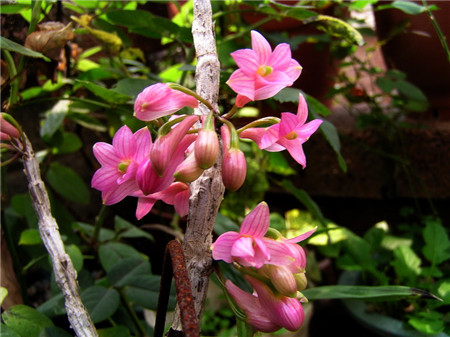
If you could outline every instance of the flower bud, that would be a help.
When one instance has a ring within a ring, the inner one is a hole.
[[[297,274],[293,274],[296,282],[298,292],[299,291],[301,291],[305,289],[307,285],[307,279],[305,273],[295,273]]]
[[[182,182],[187,183],[194,181],[202,174],[204,170],[198,166],[195,156],[195,151],[191,152],[187,158],[178,166],[174,174],[175,179]]]
[[[5,119],[4,115],[2,113],[0,116],[0,128],[1,140],[9,140],[12,138],[20,138],[20,134],[17,128]]]
[[[217,160],[219,152],[219,147],[220,147],[217,135],[215,131],[206,129],[203,129],[198,132],[198,137],[195,143],[195,156],[198,166],[203,169],[207,169],[213,165]]]
[[[232,191],[238,190],[242,185],[244,183],[247,171],[247,166],[244,154],[241,150],[232,148],[227,151],[225,151],[222,164],[222,179],[225,187]]]
[[[267,276],[270,280],[274,286],[277,291],[281,294],[290,297],[294,297],[297,292],[297,287],[296,280],[294,276],[290,270],[284,266],[279,266],[266,264],[261,269]]]

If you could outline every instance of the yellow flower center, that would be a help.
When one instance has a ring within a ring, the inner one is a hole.
[[[118,170],[122,173],[126,173],[127,170],[129,165],[130,165],[131,160],[124,160],[126,161],[122,161],[118,166]]]
[[[273,69],[272,67],[268,66],[260,66],[257,71],[257,75],[258,74],[264,77],[270,75],[272,73]]]
[[[298,136],[298,135],[295,131],[291,131],[289,134],[285,135],[285,138],[289,140],[292,140],[297,138]]]

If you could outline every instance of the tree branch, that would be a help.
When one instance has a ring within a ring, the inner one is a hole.
[[[77,273],[73,266],[71,259],[65,251],[56,220],[52,217],[49,198],[40,174],[40,170],[31,145],[24,132],[22,136],[24,148],[22,159],[23,157],[24,172],[27,178],[29,191],[34,209],[38,217],[38,223],[41,238],[47,250],[51,257],[56,281],[65,298],[65,306],[68,318],[75,332],[78,337],[94,337],[98,336],[93,323],[86,309],[82,303],[79,293],[79,287],[77,281]]]
[[[188,222],[183,246],[192,289],[192,294],[194,298],[197,316],[200,322],[205,302],[209,279],[212,269],[212,261],[210,249],[212,242],[212,233],[215,220],[224,192],[224,187],[221,176],[221,155],[217,162],[213,167],[204,172],[201,177],[190,185],[191,192]],[[192,30],[197,59],[196,74],[196,92],[212,104],[215,110],[218,111],[218,103],[220,72],[220,65],[217,54],[211,5],[210,1],[204,0],[194,0],[194,18]],[[194,113],[201,115],[208,115],[209,109],[201,103]],[[180,331],[179,315],[175,315],[175,319],[171,329]]]

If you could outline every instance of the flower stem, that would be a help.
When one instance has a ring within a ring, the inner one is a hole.
[[[243,131],[249,128],[256,127],[268,124],[272,125],[280,122],[280,119],[276,117],[266,117],[259,119],[252,122],[237,130],[238,135],[239,134]]]
[[[179,84],[175,83],[169,83],[168,86],[172,89],[180,91],[195,98],[206,106],[216,114],[219,114],[217,110],[211,105],[211,103],[206,100],[195,92]]]
[[[446,38],[441,29],[428,5],[427,1],[426,0],[422,0],[423,5],[427,8],[427,13],[435,30],[442,45],[446,54],[448,60],[450,63],[450,51],[447,43]]]

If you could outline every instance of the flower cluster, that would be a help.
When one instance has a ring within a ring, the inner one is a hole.
[[[265,202],[260,202],[245,218],[238,232],[227,232],[219,236],[212,246],[212,255],[215,260],[222,260],[228,263],[236,263],[256,292],[252,295],[240,289],[229,280],[225,281],[225,287],[238,305],[246,314],[248,323],[258,330],[265,332],[273,332],[283,327],[293,331],[298,329],[302,325],[304,313],[299,300],[303,298],[300,292],[306,287],[306,279],[305,275],[306,259],[304,249],[296,243],[309,237],[315,230],[311,231],[291,239],[287,239],[274,229],[269,229],[269,208]]]
[[[236,191],[244,183],[247,171],[245,155],[239,148],[240,139],[248,139],[254,141],[260,149],[271,151],[286,150],[303,168],[307,165],[302,146],[323,122],[317,119],[306,123],[308,111],[305,99],[300,94],[297,114],[285,112],[278,118],[272,117],[256,120],[238,130],[233,125],[232,118],[237,110],[252,101],[270,98],[287,86],[291,86],[300,75],[302,67],[291,56],[289,44],[279,44],[273,51],[264,37],[256,31],[251,31],[252,49],[239,50],[231,54],[239,68],[233,72],[227,83],[237,94],[233,108],[227,113],[221,114],[208,102],[194,92],[177,84],[157,83],[146,88],[136,98],[134,108],[135,118],[160,126],[154,142],[148,128],[143,128],[133,133],[126,125],[119,129],[113,138],[112,144],[98,143],[94,145],[94,155],[102,166],[94,173],[91,186],[101,191],[104,204],[109,205],[116,203],[129,196],[138,198],[136,215],[139,220],[150,211],[157,200],[173,205],[180,216],[188,214],[189,184],[199,178],[203,171],[220,163],[223,185],[231,191]],[[213,258],[238,265],[255,291],[253,295],[245,292],[229,281],[225,281],[225,287],[240,308],[245,312],[248,324],[261,331],[270,332],[284,327],[289,330],[297,330],[303,322],[303,310],[299,300],[301,296],[300,292],[306,285],[305,271],[306,261],[304,250],[296,243],[312,235],[312,231],[290,240],[284,238],[277,232],[269,229],[269,208],[263,201],[245,218],[239,233],[227,232],[220,236],[212,247]],[[196,108],[200,102],[210,109],[209,115],[172,115],[184,107]]]

